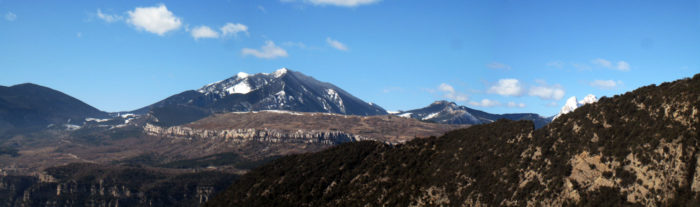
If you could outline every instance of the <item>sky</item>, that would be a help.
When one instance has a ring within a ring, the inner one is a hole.
[[[333,84],[366,101],[375,103],[391,111],[421,108],[437,100],[446,100],[491,113],[531,112],[549,116],[556,114],[569,96],[576,96],[580,99],[589,94],[608,97],[627,92],[642,86],[676,80],[700,73],[700,1],[583,1],[345,0],[115,1],[0,1],[0,85],[8,86],[29,82],[59,90],[104,111],[124,111],[137,109],[186,90],[197,89],[209,83],[235,76],[239,72],[253,73],[270,72],[285,67]]]

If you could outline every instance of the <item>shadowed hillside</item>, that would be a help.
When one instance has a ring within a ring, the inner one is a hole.
[[[487,205],[491,206],[564,205],[602,206],[637,205],[648,206],[691,205],[699,203],[700,181],[698,161],[700,114],[700,74],[690,78],[656,86],[652,85],[610,98],[602,98],[598,103],[586,105],[569,114],[564,115],[542,129],[534,130],[533,122],[501,120],[491,124],[475,126],[451,132],[439,138],[418,139],[394,147],[374,142],[348,143],[322,152],[284,157],[252,171],[242,177],[224,192],[206,205],[211,206],[353,206],[369,204],[373,206],[446,205],[462,206]]]

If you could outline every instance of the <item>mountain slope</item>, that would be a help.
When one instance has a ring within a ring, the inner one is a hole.
[[[478,125],[448,133],[440,138],[416,139],[403,145],[390,146],[374,142],[359,142],[346,144],[319,153],[288,156],[272,162],[245,175],[207,205],[212,206],[317,206],[379,205],[394,206],[424,205],[505,206],[561,206],[565,205],[602,206],[638,205],[645,206],[679,206],[696,205],[700,200],[700,150],[700,112],[700,73],[689,79],[645,87],[611,98],[603,98],[596,103],[587,104],[572,112],[564,115],[541,129],[535,130],[531,122],[501,120],[490,124]]]
[[[408,117],[420,120],[446,124],[481,124],[494,122],[499,119],[522,120],[532,120],[535,124],[536,128],[539,128],[549,123],[549,119],[532,113],[497,114],[491,114],[483,111],[477,110],[464,106],[460,106],[453,102],[449,102],[444,100],[442,101],[437,101],[426,107],[398,113],[396,115],[403,117]]]
[[[50,124],[82,124],[86,118],[105,118],[109,115],[81,101],[63,93],[49,88],[30,83],[26,83],[8,87],[0,86],[0,132],[21,131],[41,129],[45,128]]]
[[[146,107],[133,111],[141,114],[149,112],[157,118],[161,125],[176,125],[190,122],[214,113],[245,111],[274,110],[283,110],[305,112],[322,112],[355,115],[378,115],[387,114],[384,109],[376,105],[365,102],[332,84],[319,81],[302,73],[283,68],[269,74],[265,73],[251,74],[240,73],[231,78],[207,85],[197,90],[186,91]]]

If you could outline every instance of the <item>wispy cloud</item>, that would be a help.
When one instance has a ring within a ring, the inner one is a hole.
[[[522,103],[517,103],[510,101],[512,102],[508,102],[507,105],[508,107],[515,108],[525,108],[526,106],[527,105],[521,102]]]
[[[112,23],[115,22],[120,21],[124,18],[123,17],[115,14],[106,14],[101,11],[102,10],[98,8],[97,11],[96,16],[100,19],[108,23]]]
[[[308,46],[302,42],[296,42],[289,41],[282,43],[283,46],[290,47],[297,47],[301,49],[305,49],[309,47]]]
[[[259,58],[268,59],[272,59],[282,57],[286,57],[288,56],[287,51],[282,48],[275,45],[273,41],[268,41],[264,42],[266,43],[259,49],[243,48],[241,51],[242,55],[245,56],[251,55]]]
[[[233,23],[229,22],[220,28],[222,36],[237,36],[238,33],[243,33],[248,34],[248,28],[247,26],[240,23]]]
[[[132,25],[139,29],[156,34],[162,37],[165,33],[179,29],[182,25],[182,20],[171,12],[167,8],[164,4],[160,4],[160,5],[152,7],[137,7],[133,10],[127,12],[129,17],[128,16],[127,22]]]
[[[493,62],[486,65],[488,68],[495,69],[506,70],[510,70],[511,68],[512,67],[508,65],[503,63],[497,62]]]
[[[500,79],[497,84],[494,85],[489,88],[488,92],[498,94],[504,96],[518,96],[522,95],[523,91],[522,85],[521,84],[519,80],[515,79]]]
[[[613,64],[613,62],[602,58],[597,58],[593,60],[592,59],[591,63],[598,66],[610,69],[614,69],[622,71],[629,71],[630,69],[630,64],[625,61],[618,61],[617,64]]]
[[[192,37],[196,40],[198,40],[202,38],[217,38],[219,37],[219,33],[211,29],[210,27],[206,26],[200,26],[193,28],[190,32]]]
[[[457,101],[466,101],[468,100],[468,96],[466,94],[460,93],[455,91],[454,87],[446,83],[442,83],[438,86],[438,90],[444,93],[443,96],[444,98]]]
[[[17,15],[15,13],[11,12],[8,12],[4,15],[5,19],[5,20],[10,21],[15,21],[17,19]]]
[[[614,89],[623,84],[622,81],[606,80],[595,80],[589,83],[589,85],[593,87],[601,89],[606,90]]]
[[[531,87],[528,93],[528,95],[538,97],[545,100],[558,100],[562,99],[565,94],[565,92],[563,88],[559,85],[554,85],[550,86],[543,83],[540,83],[540,85]]]
[[[494,100],[486,99],[482,99],[482,100],[478,102],[476,101],[472,101],[468,103],[473,106],[490,107],[499,106],[502,104],[499,102]]]
[[[563,61],[551,61],[546,63],[546,66],[551,67],[557,68],[560,69],[564,68],[565,64]]]
[[[329,6],[351,7],[355,7],[359,6],[372,4],[381,1],[381,0],[297,0],[300,1],[309,4],[320,6],[331,5]],[[282,2],[293,2],[298,1],[296,0],[279,0]]]
[[[332,39],[329,37],[327,37],[326,40],[327,43],[332,47],[338,50],[345,51],[349,50],[348,49],[347,46],[339,41]]]

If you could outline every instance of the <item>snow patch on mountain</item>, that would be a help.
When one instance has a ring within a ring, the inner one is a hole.
[[[434,112],[436,113],[432,113],[422,118],[422,120],[428,120],[434,118],[438,116],[440,112]]]
[[[403,113],[398,115],[400,117],[408,118],[411,118],[412,113]]]
[[[251,87],[250,86],[246,81],[243,81],[233,86],[226,88],[226,90],[228,93],[229,94],[246,94],[252,91]]]

